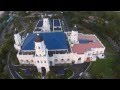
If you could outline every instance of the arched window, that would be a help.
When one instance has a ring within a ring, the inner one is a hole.
[[[50,66],[52,66],[52,61],[48,62],[50,63]]]
[[[33,60],[30,61],[33,62]]]
[[[29,62],[27,59],[26,62]]]
[[[42,60],[41,63],[43,63]]]
[[[70,59],[67,59],[68,62]]]
[[[61,61],[64,61],[64,59],[61,59]]]
[[[39,63],[39,61],[36,62]]]
[[[56,62],[59,60],[55,59],[55,63]]]
[[[72,61],[72,64],[76,63],[74,62],[76,61]]]
[[[78,58],[79,62],[81,59],[82,58]]]
[[[43,62],[46,63],[46,61]]]
[[[23,62],[23,60],[20,61]]]

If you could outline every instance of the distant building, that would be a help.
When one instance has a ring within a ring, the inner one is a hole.
[[[5,12],[4,11],[0,11],[0,17],[2,17]]]
[[[17,31],[15,31],[14,36],[15,43],[14,46],[17,51],[18,49],[17,57],[21,65],[22,64],[28,64],[36,66],[39,72],[42,72],[43,67],[46,71],[46,72],[50,71],[50,66],[54,66],[60,64],[66,64],[64,63],[71,64],[76,64],[93,61],[96,61],[97,57],[101,59],[105,57],[104,54],[105,48],[103,44],[101,42],[96,36],[97,35],[90,34],[86,34],[80,33],[76,30],[75,29],[69,32],[65,32],[62,27],[62,20],[58,19],[52,19],[52,20],[48,18],[44,18],[39,20],[33,32],[34,33],[28,33],[23,39]]]

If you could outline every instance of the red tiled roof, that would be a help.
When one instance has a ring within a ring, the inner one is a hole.
[[[92,41],[97,40],[94,42],[84,43],[74,44],[72,48],[73,53],[82,54],[88,50],[90,50],[92,48],[98,48],[103,47],[101,43],[99,42],[95,36],[84,35],[80,35],[79,37],[79,41],[81,39],[94,40]]]

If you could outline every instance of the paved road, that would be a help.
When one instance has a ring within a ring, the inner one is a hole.
[[[15,67],[13,66],[12,65],[10,59],[9,61],[10,53],[9,51],[7,63],[8,69],[12,79],[24,79],[15,71]]]
[[[28,28],[27,24],[22,20],[24,19],[21,19],[20,22],[26,31],[27,27]]]
[[[8,29],[6,29],[10,26],[11,22],[12,21],[9,21],[6,26],[2,31],[0,34],[0,43],[1,45],[4,40],[4,38]]]
[[[84,63],[80,64],[71,66],[74,68],[74,71],[75,69],[74,76],[70,78],[72,79],[76,79],[80,78],[79,74],[82,72],[84,72],[90,64],[91,63]]]
[[[69,29],[65,19],[63,15],[63,18],[62,23],[63,29],[65,32],[69,31]]]

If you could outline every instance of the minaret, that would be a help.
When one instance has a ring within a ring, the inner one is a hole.
[[[37,56],[45,56],[46,54],[46,48],[42,37],[38,36],[40,35],[38,33],[37,36],[35,40],[35,51]]]
[[[43,18],[43,24],[42,28],[43,32],[50,32],[50,26],[49,19],[47,18]]]
[[[35,57],[36,63],[35,63],[37,67],[39,73],[40,71],[42,74],[42,68],[45,68],[46,72],[50,71],[49,64],[49,60],[48,62],[49,58],[48,55],[48,51],[44,43],[44,41],[42,37],[38,34],[37,33],[37,37],[35,39]]]
[[[15,41],[14,47],[18,50],[22,49],[21,48],[21,44],[22,40],[20,35],[16,29],[15,27],[14,39]]]
[[[77,25],[75,25],[71,33],[70,39],[72,41],[70,42],[74,44],[78,42],[78,32],[76,26]]]

